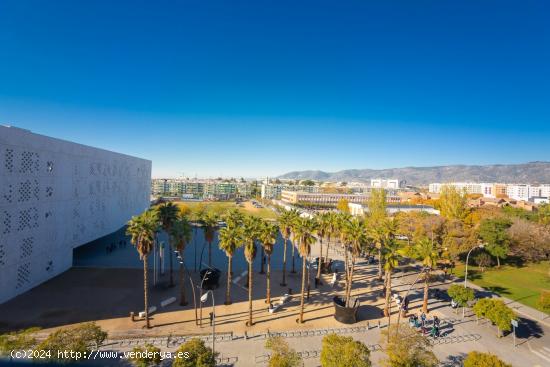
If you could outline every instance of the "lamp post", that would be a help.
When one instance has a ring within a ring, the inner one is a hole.
[[[212,291],[213,290],[209,290],[201,296],[201,303],[205,303],[208,299],[208,295],[211,294],[213,311],[212,309],[212,353],[215,359],[215,302],[214,295]]]
[[[430,270],[430,268],[426,267],[424,267],[420,273],[418,275],[414,281],[409,287],[398,310],[398,317],[396,327],[396,337],[398,336],[399,330],[400,319],[402,311],[402,306],[409,294],[414,285],[417,283],[421,276],[423,274]],[[388,336],[390,331],[388,329]]]
[[[470,254],[474,249],[478,248],[483,249],[485,246],[482,242],[475,247],[472,248],[467,254],[465,269],[465,275],[464,284],[464,288],[468,287],[467,286],[468,265],[468,263]]]
[[[195,321],[196,325],[200,325],[199,324],[197,312],[197,306],[196,295],[195,286],[191,276],[187,268],[186,267],[182,257],[180,256],[179,251],[175,251],[178,261],[183,267],[187,274],[189,281],[190,282],[193,296],[194,309],[195,313]]]

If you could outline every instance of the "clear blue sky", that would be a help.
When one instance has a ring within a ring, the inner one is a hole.
[[[0,123],[10,124],[52,136],[152,159],[154,176],[198,175],[203,176],[257,176],[281,174],[291,170],[310,169],[382,168],[452,164],[514,163],[550,159],[550,2],[543,0],[370,1],[258,1],[182,1],[55,1],[0,0]]]

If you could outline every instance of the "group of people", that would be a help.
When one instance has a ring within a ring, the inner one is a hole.
[[[428,320],[426,315],[424,312],[420,312],[418,316],[414,314],[409,317],[409,325],[417,329],[424,334],[435,338],[440,336],[440,319],[434,315],[432,320],[431,327],[428,326]]]

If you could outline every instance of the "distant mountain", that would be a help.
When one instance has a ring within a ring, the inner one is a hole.
[[[401,180],[405,180],[408,185],[426,185],[433,182],[442,182],[463,181],[486,182],[521,183],[550,183],[550,162],[530,162],[522,164],[506,164],[475,166],[471,165],[457,165],[426,167],[412,167],[385,169],[353,169],[334,172],[326,172],[318,170],[296,171],[287,173],[277,177],[283,179],[307,179],[325,181],[362,181],[366,182],[374,178],[397,178]]]

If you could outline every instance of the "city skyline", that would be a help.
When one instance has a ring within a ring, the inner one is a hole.
[[[0,122],[43,134],[153,160],[153,177],[199,176],[204,177],[250,177],[275,176],[297,170],[320,170],[332,172],[347,169],[438,166],[453,164],[508,164],[550,160],[546,144],[550,133],[549,120],[550,49],[545,18],[549,4],[533,0],[519,6],[512,2],[470,4],[426,2],[421,11],[416,5],[405,2],[370,4],[352,1],[342,5],[315,2],[263,4],[213,2],[208,4],[189,3],[165,6],[93,3],[83,7],[64,0],[56,3],[4,1],[0,6],[0,31],[3,51],[11,57],[0,58]]]

